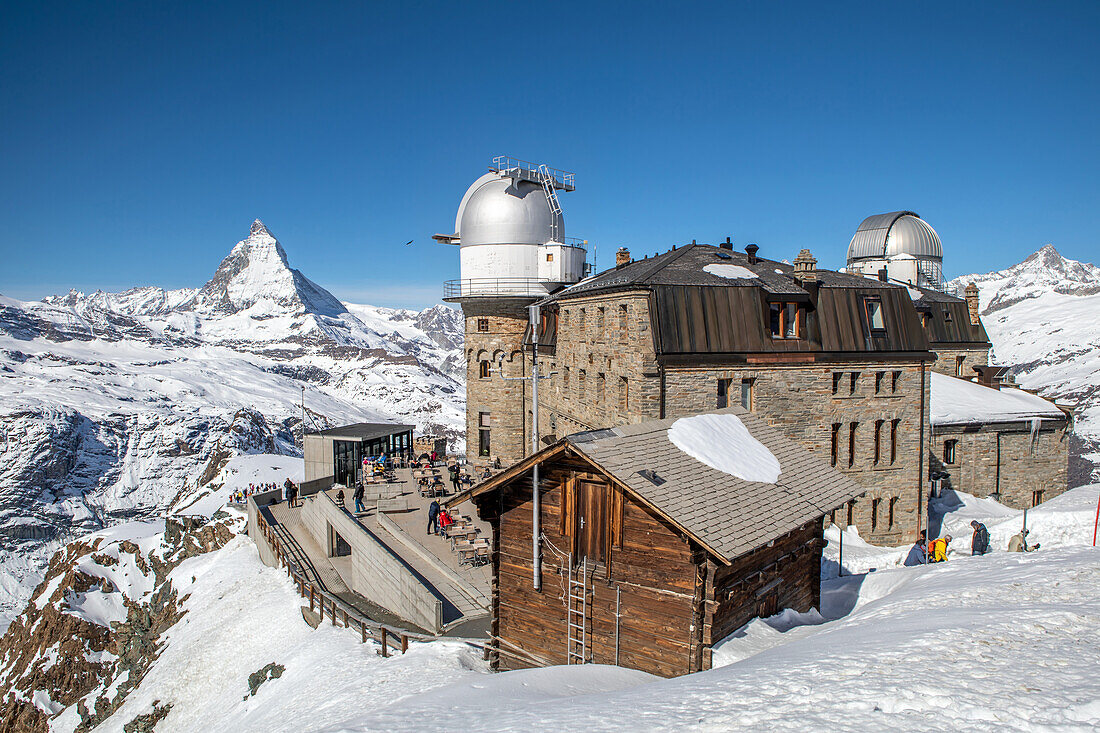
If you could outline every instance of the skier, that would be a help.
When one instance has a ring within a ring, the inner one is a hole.
[[[438,522],[438,517],[440,510],[439,502],[433,499],[428,509],[428,521],[427,534],[438,533],[439,529]]]
[[[972,555],[983,555],[989,552],[989,535],[986,526],[974,519],[970,524],[974,530],[972,541]]]
[[[449,467],[450,478],[453,489],[456,493],[459,491],[459,468],[456,462]]]

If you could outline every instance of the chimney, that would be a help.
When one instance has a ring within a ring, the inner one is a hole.
[[[793,263],[794,277],[801,282],[813,282],[817,280],[816,267],[817,261],[808,249],[802,249],[796,258]]]
[[[1003,366],[985,365],[979,365],[972,368],[978,373],[978,383],[982,385],[990,388],[999,390],[1009,368]]]
[[[877,273],[878,280],[882,282],[888,282],[888,270],[885,268],[880,268]]]
[[[616,253],[616,269],[623,267],[631,262],[631,258],[629,250],[625,247],[620,247]]]
[[[964,291],[964,298],[968,308],[971,325],[979,325],[980,321],[979,316],[979,290],[974,282],[970,282],[966,287]]]
[[[745,250],[748,256],[748,264],[757,264],[757,254],[759,247],[755,243],[751,243],[746,246]]]
[[[725,242],[719,244],[719,248],[727,250],[732,250],[732,245],[731,238],[727,237]]]

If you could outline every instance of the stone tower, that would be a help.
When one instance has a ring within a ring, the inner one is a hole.
[[[467,381],[467,459],[474,463],[498,462],[505,467],[523,458],[529,451],[530,383],[522,378],[530,375],[530,353],[523,344],[529,321],[528,306],[564,286],[579,281],[586,273],[586,242],[564,237],[564,222],[557,192],[574,190],[574,174],[505,157],[497,157],[488,173],[475,180],[463,197],[456,217],[454,234],[435,234],[436,241],[459,246],[461,279],[445,282],[444,299],[461,305],[465,319],[465,350]]]

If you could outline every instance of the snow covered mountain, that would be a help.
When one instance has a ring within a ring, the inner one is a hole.
[[[960,295],[970,281],[979,287],[982,318],[994,346],[992,358],[996,363],[1010,365],[1017,380],[1023,387],[1039,390],[1042,395],[1077,406],[1070,469],[1071,486],[1088,480],[1089,474],[1100,476],[1100,321],[1100,267],[1062,257],[1052,245],[1048,244],[1018,264],[997,272],[961,276],[949,282],[948,288]]]
[[[39,579],[48,555],[64,540],[127,519],[155,516],[190,503],[234,456],[249,453],[296,454],[305,403],[307,430],[346,422],[397,419],[460,443],[464,433],[463,326],[460,312],[441,305],[417,312],[344,303],[288,265],[286,251],[259,220],[201,289],[166,290],[148,286],[119,293],[71,293],[28,303],[0,296],[0,630],[21,606]]]

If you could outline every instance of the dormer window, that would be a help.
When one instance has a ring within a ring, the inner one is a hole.
[[[948,323],[952,323],[952,315],[950,310],[945,308],[943,311],[944,322]]]
[[[769,303],[769,312],[770,332],[773,339],[799,339],[804,338],[805,328],[805,306],[792,302]]]
[[[868,326],[873,333],[877,331],[884,332],[885,328],[884,316],[882,306],[881,298],[877,296],[864,298],[864,304]]]

